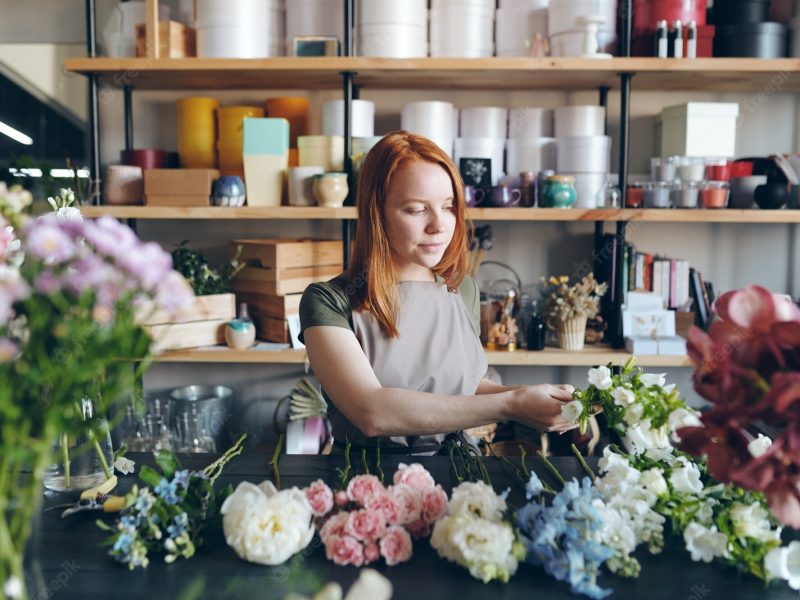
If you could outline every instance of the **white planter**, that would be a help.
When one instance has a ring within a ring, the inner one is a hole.
[[[286,51],[288,55],[294,56],[294,38],[300,36],[335,36],[343,41],[344,15],[344,0],[288,0],[286,8]]]
[[[301,136],[297,137],[298,149],[298,158],[299,166],[322,166],[326,172],[342,172],[344,162],[344,139],[340,136],[326,136],[314,135],[312,136]]]
[[[525,9],[532,10],[546,10],[550,4],[550,0],[499,0],[499,9],[504,9],[521,10]]]
[[[197,28],[197,56],[209,58],[263,58],[283,55],[283,45],[280,37],[271,38],[266,31],[244,26],[218,26],[220,27]]]
[[[454,163],[459,167],[461,158],[482,158],[491,159],[492,181],[492,185],[498,185],[499,181],[505,174],[503,168],[505,139],[483,138],[456,138],[454,144]]]
[[[402,109],[401,128],[412,133],[423,136],[433,141],[449,154],[453,156],[453,141],[456,136],[457,111],[452,103],[437,101],[418,101],[404,104]]]
[[[386,23],[365,25],[360,28],[357,38],[357,53],[360,56],[396,58],[414,58],[427,57],[428,51],[427,28],[404,24]]]
[[[465,108],[460,110],[460,137],[465,138],[490,138],[501,139],[507,137],[508,109],[497,107],[474,107],[472,108]]]
[[[735,156],[737,120],[739,109],[739,103],[690,102],[676,106],[664,108],[657,121],[661,128],[661,156],[726,157]]]
[[[237,0],[233,2],[225,2],[218,0],[195,0],[195,25],[204,23],[208,21],[220,21],[227,24],[235,23],[261,26],[265,24],[270,17],[269,12],[277,10],[284,11],[285,3],[281,0]]]
[[[584,173],[577,172],[573,173],[562,173],[571,176],[575,179],[574,185],[576,192],[576,201],[573,207],[576,208],[593,209],[599,207],[598,198],[603,189],[605,184],[609,177],[609,173]]]
[[[495,9],[495,0],[431,0],[431,10],[451,9],[456,10],[481,10],[485,12],[493,12]]]
[[[466,7],[462,9],[431,9],[430,34],[431,56],[448,56],[479,57],[492,56],[494,51],[494,11]]]
[[[391,23],[396,24],[406,24],[427,29],[428,12],[427,0],[405,0],[401,2],[381,0],[358,0],[356,9],[357,13],[357,21],[359,25]]]
[[[538,172],[542,170],[556,170],[556,146],[554,138],[507,139],[506,151],[506,169],[509,175],[515,176],[524,171]]]
[[[576,105],[556,108],[554,112],[555,130],[555,137],[580,136],[600,136],[605,135],[605,108],[601,106],[585,105]]]
[[[573,136],[556,138],[557,150],[557,173],[572,173],[576,172],[587,173],[604,173],[609,171],[610,163],[611,138],[607,136]]]
[[[548,109],[535,107],[512,108],[509,112],[508,128],[509,138],[517,138],[533,140],[540,138],[549,138],[553,137],[554,129],[554,114],[552,109]]]
[[[370,137],[374,135],[375,102],[366,100],[353,100],[351,115],[351,131],[353,137]],[[344,100],[334,100],[326,102],[323,107],[323,134],[327,136],[344,136]]]

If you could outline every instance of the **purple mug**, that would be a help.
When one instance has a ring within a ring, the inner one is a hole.
[[[487,193],[483,189],[474,187],[476,186],[467,185],[464,189],[464,193],[465,205],[468,207],[475,207],[480,205],[483,201]]]
[[[520,201],[522,194],[520,189],[503,186],[495,186],[491,188],[490,199],[492,206],[500,208],[516,206]]]

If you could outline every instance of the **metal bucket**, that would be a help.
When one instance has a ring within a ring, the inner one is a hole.
[[[231,388],[219,385],[191,385],[173,390],[170,395],[173,402],[173,429],[177,434],[178,442],[174,445],[179,452],[220,452],[228,442],[227,427],[232,411],[234,393]]]

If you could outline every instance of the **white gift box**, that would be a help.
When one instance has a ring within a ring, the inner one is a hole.
[[[679,336],[671,336],[669,337],[658,338],[657,342],[658,344],[658,354],[663,355],[685,355],[687,351],[686,348],[686,340]]]
[[[625,348],[629,353],[640,356],[645,355],[654,355],[658,354],[658,343],[656,339],[645,337],[625,337]]]
[[[633,337],[670,337],[676,335],[675,324],[675,315],[673,311],[666,310],[652,311],[634,311],[627,309],[623,309],[622,313],[623,321],[623,335]]]

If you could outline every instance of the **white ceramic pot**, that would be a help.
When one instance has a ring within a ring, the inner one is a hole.
[[[141,167],[128,165],[110,165],[106,171],[103,199],[106,204],[115,205],[138,205],[143,203],[144,197],[144,189],[143,172]]]
[[[600,26],[600,30],[616,34],[617,0],[551,0],[548,9],[548,30],[551,35],[578,29],[575,21],[581,17],[601,17],[605,18],[605,23]]]
[[[367,100],[352,100],[351,129],[352,136],[361,137],[372,137],[374,132],[375,103]],[[332,100],[325,103],[323,107],[323,134],[329,136],[344,136],[344,100]]]
[[[427,0],[405,0],[401,2],[381,0],[359,0],[357,6],[357,22],[362,26],[372,24],[405,24],[427,29],[428,11]]]
[[[609,171],[610,165],[611,137],[607,136],[571,136],[556,138],[557,152],[557,166],[556,170],[560,173],[573,173],[577,172],[592,173],[605,173]]]
[[[532,140],[540,138],[549,138],[553,137],[554,127],[554,114],[552,109],[548,109],[535,107],[512,108],[509,112],[508,130],[509,138],[516,138]]]
[[[512,49],[521,49],[528,48],[533,38],[537,33],[546,38],[548,34],[547,27],[547,10],[532,11],[526,8],[522,9],[507,8],[497,10],[495,25],[495,42],[498,55],[502,52]]]
[[[344,159],[344,138],[340,136],[326,136],[315,135],[311,136],[301,136],[297,137],[298,149],[298,160],[299,166],[321,166],[328,172],[338,172],[343,169]]]
[[[319,206],[328,207],[341,207],[348,194],[348,186],[347,175],[344,173],[325,173],[314,177],[314,194]]]
[[[508,110],[504,108],[496,107],[473,107],[460,109],[460,137],[465,138],[493,138],[498,139],[505,138],[507,134]]]
[[[498,185],[501,178],[505,175],[504,170],[504,153],[505,139],[483,138],[456,138],[454,145],[454,162],[460,169],[460,162],[462,158],[482,158],[491,160],[491,173],[492,185]]]
[[[401,128],[412,133],[423,136],[433,141],[452,156],[453,152],[453,141],[456,136],[457,111],[452,103],[437,101],[419,101],[404,104],[402,109]]]
[[[363,25],[359,30],[357,38],[357,52],[359,56],[395,58],[419,58],[427,56],[428,51],[427,28],[395,23],[377,24]]]
[[[550,0],[499,0],[499,9],[522,10],[526,8],[531,11],[538,10],[547,9],[550,3]]]
[[[492,56],[494,51],[494,10],[488,11],[481,8],[467,6],[462,8],[453,8],[431,9],[430,28],[430,35],[431,55],[440,57],[447,56],[479,57]]]
[[[270,37],[267,32],[249,27],[233,26],[217,26],[219,27],[197,28],[197,56],[209,58],[259,58],[279,56],[283,55],[283,48],[279,41],[280,37]]]
[[[511,175],[517,175],[521,172],[527,171],[556,170],[556,148],[555,139],[549,138],[516,139],[512,138],[507,140],[506,153],[506,170]]]
[[[580,136],[600,136],[605,135],[605,108],[601,106],[587,105],[576,105],[556,108],[554,112],[555,132],[555,137]]]

